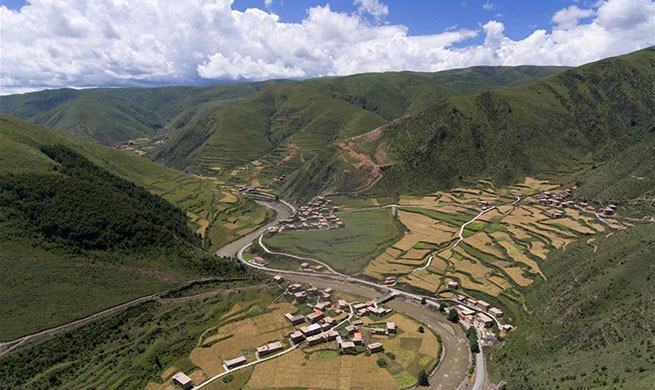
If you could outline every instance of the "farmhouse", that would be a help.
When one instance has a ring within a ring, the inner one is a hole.
[[[305,322],[305,317],[302,315],[294,315],[290,313],[286,313],[288,314],[285,314],[285,318],[293,325],[298,325]]]
[[[225,368],[229,370],[242,365],[246,363],[246,358],[243,356],[241,356],[230,360],[224,361],[224,364]]]
[[[301,328],[300,330],[305,337],[315,335],[321,332],[321,328],[320,324],[311,324],[313,325],[306,326]]]
[[[384,349],[382,344],[378,342],[370,344],[367,345],[367,347],[370,353],[374,353],[383,351]]]
[[[269,343],[265,345],[261,346],[256,349],[257,355],[260,357],[262,357],[269,354],[277,352],[283,349],[283,344],[279,341],[274,341],[276,342]]]
[[[302,289],[302,285],[298,283],[296,283],[288,286],[288,290],[292,292],[294,292],[298,291]]]
[[[187,375],[182,372],[179,372],[172,377],[173,382],[181,388],[185,390],[191,389],[193,386],[191,379]]]
[[[396,278],[394,277],[387,277],[385,280],[384,284],[391,285],[395,283],[396,282]]]
[[[348,334],[354,334],[357,329],[357,327],[353,325],[349,325],[344,328]]]
[[[297,344],[303,340],[304,340],[304,336],[303,336],[302,332],[298,331],[291,333],[289,337],[291,342],[294,344]]]
[[[479,300],[477,303],[478,307],[482,308],[484,310],[488,310],[491,306],[490,304],[482,300]]]
[[[480,324],[486,328],[489,328],[493,326],[494,322],[494,320],[485,314],[483,313],[478,313],[477,316],[476,321]]]
[[[363,342],[362,334],[358,332],[357,332],[353,334],[353,338],[352,341],[357,345],[361,345]]]
[[[457,289],[458,287],[458,282],[454,281],[449,281],[448,284],[448,288],[451,289]]]
[[[341,349],[345,352],[350,351],[354,351],[356,347],[353,341],[345,341],[340,344]]]
[[[263,258],[259,256],[258,256],[253,259],[253,261],[258,265],[262,265],[262,266],[266,264],[266,260]]]
[[[397,331],[395,322],[387,322],[386,324],[387,332],[390,333],[394,333],[395,335],[396,331]]]
[[[324,315],[323,312],[319,311],[316,311],[306,316],[307,322],[314,323],[322,319],[323,319]]]
[[[301,303],[305,302],[307,294],[303,291],[301,291],[294,293],[294,299],[297,301],[295,302]]]
[[[327,341],[332,341],[336,339],[339,335],[338,332],[334,331],[327,331],[326,333],[325,331],[324,337],[325,337]]]
[[[502,317],[503,315],[503,311],[497,308],[493,307],[489,309],[489,313],[495,317]]]
[[[343,309],[349,306],[348,305],[347,301],[340,299],[337,304],[339,309]]]
[[[475,311],[470,309],[469,308],[462,305],[458,305],[457,308],[457,310],[461,319],[465,319],[466,318],[474,315],[475,313]]]
[[[311,336],[306,339],[309,346],[315,345],[324,342],[325,340],[324,336],[322,334],[318,334],[318,335]]]
[[[284,277],[283,277],[280,275],[275,275],[273,278],[274,281],[279,284],[285,281]]]
[[[375,335],[387,335],[388,333],[387,329],[385,328],[370,328],[371,332]]]

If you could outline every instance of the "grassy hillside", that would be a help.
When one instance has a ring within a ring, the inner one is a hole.
[[[209,101],[217,108],[253,94],[263,87],[278,83],[277,80],[258,83],[239,83],[209,87],[120,88],[102,88],[78,90],[70,89],[49,90],[17,95],[3,96],[0,102],[0,112],[4,113],[57,129],[63,133],[92,140],[111,145],[129,140],[145,137],[152,137],[165,130],[167,123],[178,115]]]
[[[200,249],[212,236],[223,242],[234,237],[219,235],[228,228],[205,225],[205,238],[199,237],[196,223],[189,223],[186,217],[192,215],[210,224],[235,214],[242,217],[241,226],[250,230],[257,219],[263,223],[264,212],[252,202],[225,191],[214,181],[184,174],[156,164],[144,158],[86,141],[64,137],[55,131],[3,115],[0,119],[0,260],[2,292],[0,302],[6,310],[0,326],[0,339],[8,339],[74,319],[139,296],[179,285],[187,280],[212,275],[232,275],[240,270],[233,261],[219,259]],[[240,232],[239,228],[232,228],[233,234]]]
[[[477,67],[436,73],[415,73],[411,72],[371,74],[313,79],[286,85],[276,85],[267,88],[240,103],[218,110],[207,104],[189,113],[184,123],[170,126],[175,128],[156,158],[179,169],[190,167],[203,173],[227,171],[226,175],[233,175],[231,170],[259,159],[261,163],[255,176],[270,177],[291,172],[310,159],[331,142],[364,133],[392,119],[421,110],[434,102],[449,96],[470,94],[536,79],[563,70],[556,67]]]
[[[594,241],[597,250],[581,241],[567,246],[566,250],[554,252],[541,267],[548,279],[538,281],[526,293],[526,305],[532,316],[517,323],[517,329],[509,334],[505,345],[496,349],[487,350],[491,378],[494,382],[507,381],[506,389],[616,389],[650,389],[655,381],[655,313],[655,270],[653,266],[653,254],[655,250],[655,225],[649,224],[634,227]]]
[[[360,142],[356,145],[364,155],[376,162],[381,146],[388,164],[377,161],[383,167],[385,186],[396,194],[406,192],[422,193],[454,186],[464,178],[488,177],[501,184],[511,183],[521,177],[572,168],[587,163],[606,166],[595,175],[590,175],[589,187],[613,183],[624,173],[647,175],[652,164],[652,152],[655,141],[655,47],[605,60],[562,72],[544,79],[515,87],[500,89],[471,96],[449,98],[421,112],[390,124],[370,142]],[[357,160],[343,170],[344,152],[324,152],[320,166],[323,172],[331,171],[322,182],[316,183],[309,168],[306,175],[299,173],[288,182],[286,192],[293,195],[305,188],[325,190],[335,186],[357,168]],[[649,185],[633,185],[634,191],[620,195],[630,197],[640,197]],[[613,196],[627,189],[621,186],[600,195]],[[633,151],[649,158],[645,161],[634,159]],[[580,184],[585,188],[585,177],[580,177]],[[621,166],[612,166],[611,159]]]

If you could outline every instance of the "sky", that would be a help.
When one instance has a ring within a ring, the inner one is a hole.
[[[0,95],[61,87],[207,85],[226,82],[286,78],[298,79],[369,72],[398,71],[435,71],[481,65],[560,65],[575,66],[655,45],[655,0],[338,0],[332,1],[302,0],[0,0]]]

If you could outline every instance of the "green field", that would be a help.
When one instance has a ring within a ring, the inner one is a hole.
[[[340,229],[309,231],[283,232],[267,239],[265,243],[273,250],[286,252],[298,255],[313,257],[325,262],[338,271],[350,274],[359,273],[375,255],[385,249],[399,238],[400,230],[393,218],[390,209],[376,209],[356,212],[337,213],[347,227]]]

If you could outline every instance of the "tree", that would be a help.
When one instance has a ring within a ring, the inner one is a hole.
[[[445,304],[442,302],[440,303],[438,308],[440,312],[446,311],[445,310]]]
[[[459,317],[457,312],[455,309],[451,309],[448,313],[448,320],[454,323],[458,323],[459,321]]]
[[[419,326],[418,331],[420,333],[424,333],[424,330],[423,326]]]
[[[422,297],[421,300],[421,304],[424,305],[428,302],[427,301],[426,297]]]
[[[429,379],[424,369],[421,369],[418,374],[418,384],[421,386],[429,386]]]
[[[377,364],[380,368],[384,368],[387,367],[387,363],[385,359],[381,358],[380,358],[378,359],[377,360]]]
[[[477,331],[476,331],[474,326],[470,326],[468,330],[467,331],[467,337],[469,341],[470,347],[472,353],[478,353],[480,352],[480,348],[479,348]]]

